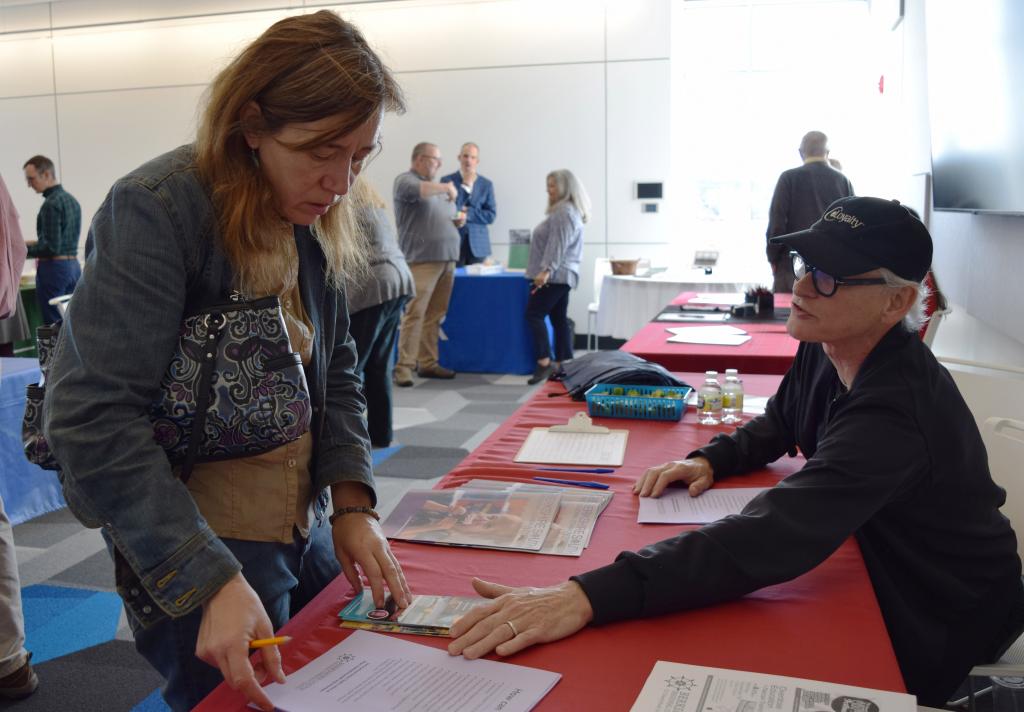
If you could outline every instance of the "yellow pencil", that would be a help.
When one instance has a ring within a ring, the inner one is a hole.
[[[263,648],[268,646],[277,645],[281,645],[287,643],[291,640],[291,636],[278,636],[273,638],[258,639],[254,640],[249,643],[249,647],[255,649]]]

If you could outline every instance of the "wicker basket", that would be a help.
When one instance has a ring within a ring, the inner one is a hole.
[[[639,261],[639,259],[611,259],[610,263],[613,275],[635,275]]]

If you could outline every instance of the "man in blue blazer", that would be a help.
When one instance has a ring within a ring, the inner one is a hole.
[[[467,142],[462,146],[459,156],[460,170],[441,178],[441,182],[452,182],[457,190],[456,205],[458,217],[456,224],[459,231],[461,244],[458,266],[483,262],[491,253],[488,226],[494,222],[496,215],[496,205],[493,184],[490,180],[478,174],[479,148],[475,143]]]

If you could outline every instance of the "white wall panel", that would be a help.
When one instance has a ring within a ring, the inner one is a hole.
[[[583,329],[591,293],[593,258],[608,255],[607,217],[626,241],[615,250],[639,250],[660,263],[662,230],[667,215],[643,216],[632,196],[632,180],[666,180],[668,130],[667,64],[670,0],[610,0],[609,4],[583,0],[472,0],[468,2],[428,1],[334,5],[342,16],[358,25],[396,73],[407,94],[409,113],[385,120],[383,152],[366,174],[389,202],[393,177],[408,168],[410,148],[421,139],[437,141],[445,158],[442,172],[455,171],[458,148],[468,139],[481,145],[480,171],[495,181],[499,215],[492,231],[494,258],[507,261],[509,229],[532,229],[545,216],[544,176],[554,168],[571,168],[591,194],[595,212],[585,228],[585,253],[580,289],[572,295],[570,312]],[[131,20],[128,24],[54,31],[54,47],[64,182],[82,203],[86,225],[114,180],[144,161],[192,137],[197,101],[206,83],[237,49],[282,16],[313,8],[146,22],[134,21],[160,15],[158,4],[149,0],[130,6],[110,0],[70,0],[55,17],[57,24],[72,25]],[[246,0],[206,3],[190,0],[174,13],[239,10]],[[39,202],[31,192],[22,198],[32,221]],[[55,125],[52,94],[41,106]],[[57,153],[53,139],[42,150]],[[608,57],[630,61],[605,65]],[[605,195],[606,184],[613,187],[611,199]]]
[[[302,7],[302,0],[176,0],[172,3],[165,0],[133,0],[129,3],[122,0],[62,0],[53,3],[53,28],[63,28],[94,24],[132,22],[195,15],[211,15],[215,13],[227,13],[286,7]]]
[[[64,167],[64,185],[81,203],[83,215],[83,241],[92,218],[114,181],[146,161],[194,139],[196,110],[203,87],[179,87],[174,88],[81,94],[60,97],[61,145]]]
[[[594,61],[604,60],[604,4],[587,0],[507,0],[498,2],[438,3],[391,3],[337,6],[338,13],[357,24],[374,46],[382,52],[392,69],[399,72],[459,68]]]
[[[608,241],[619,243],[656,243],[669,241],[672,199],[670,182],[670,103],[669,80],[670,69],[668,59],[607,64],[608,165],[607,169],[608,199]],[[641,213],[641,201],[633,199],[635,181],[665,183],[665,199],[659,201],[659,212],[651,214]]]
[[[406,91],[409,109],[405,116],[386,118],[383,133],[384,151],[367,170],[367,174],[390,204],[393,177],[409,168],[411,150],[417,142],[427,140],[438,143],[443,157],[442,174],[457,170],[456,156],[462,143],[470,139],[480,145],[479,171],[494,181],[499,214],[491,230],[493,242],[506,243],[509,228],[532,228],[543,219],[546,205],[545,176],[552,169],[569,168],[580,177],[592,197],[595,213],[587,227],[587,241],[605,241],[604,207],[604,174],[603,67],[589,64],[401,74],[398,79]],[[472,101],[466,101],[466,87],[473,87]]]
[[[670,0],[607,0],[607,57],[608,61],[642,59],[665,58],[670,56],[671,13]]]
[[[16,5],[8,5],[0,0],[0,33],[30,31],[49,27],[49,8],[47,4]]]
[[[8,188],[20,217],[20,226],[25,239],[33,241],[36,237],[35,225],[36,215],[43,200],[26,183],[22,166],[28,158],[38,154],[46,155],[57,163],[58,178],[62,178],[61,167],[58,158],[58,138],[53,96],[10,99],[0,99],[0,172]]]
[[[51,42],[48,34],[33,33],[25,35],[0,36],[0,93],[0,97],[19,97],[52,94],[54,90]]]
[[[229,16],[61,31],[54,32],[54,51],[58,93],[67,93],[206,83],[246,44],[286,14],[266,12]]]

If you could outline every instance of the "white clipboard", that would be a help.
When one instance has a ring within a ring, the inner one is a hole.
[[[578,412],[572,416],[565,425],[533,428],[514,458],[515,462],[569,465],[617,466],[623,465],[629,431],[624,429],[613,430],[606,427],[593,425],[590,417],[585,412]]]

